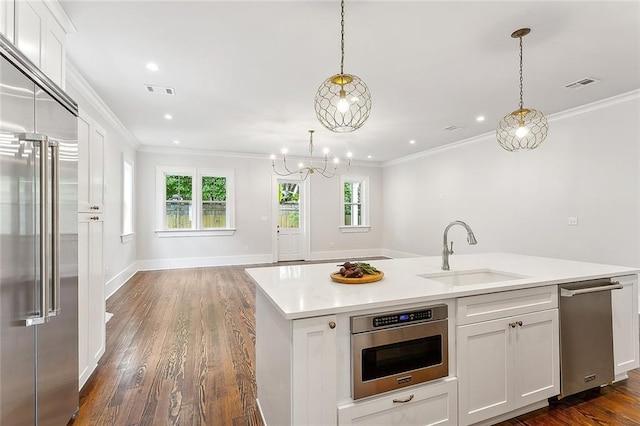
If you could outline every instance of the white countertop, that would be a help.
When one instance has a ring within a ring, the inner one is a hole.
[[[585,280],[618,276],[639,273],[640,269],[628,267],[501,253],[454,255],[450,257],[451,271],[464,271],[480,269],[489,269],[525,277],[500,282],[469,285],[450,285],[418,276],[422,274],[441,272],[441,256],[366,261],[385,273],[383,280],[368,284],[342,284],[331,281],[329,275],[340,268],[335,263],[249,268],[245,270],[257,286],[278,308],[286,319],[295,319],[348,312],[381,307],[387,307],[416,302],[425,302],[466,296]]]

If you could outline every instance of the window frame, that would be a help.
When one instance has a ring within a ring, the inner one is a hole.
[[[234,171],[230,169],[217,169],[173,166],[156,166],[156,234],[160,237],[211,236],[229,236],[235,234],[235,194]],[[166,175],[173,175],[192,176],[192,210],[194,214],[191,228],[179,229],[167,229],[166,224]],[[226,228],[202,228],[202,177],[226,177]]]
[[[368,232],[371,228],[369,220],[369,207],[370,203],[369,192],[369,176],[358,176],[349,175],[340,177],[340,224],[339,228],[341,232],[347,233],[356,232]],[[347,203],[345,200],[345,192],[344,187],[347,182],[358,182],[362,185],[361,194],[361,210],[362,224],[358,225],[349,225],[345,224],[345,208],[347,204],[354,204],[351,202]]]
[[[129,156],[123,153],[122,158],[122,195],[121,218],[121,243],[127,243],[133,240],[135,235],[135,161]],[[131,170],[130,182],[130,188],[127,188],[127,181],[126,177],[127,165],[129,165]],[[125,229],[126,215],[130,215],[130,219],[131,229]],[[127,209],[127,193],[130,192],[130,198]]]

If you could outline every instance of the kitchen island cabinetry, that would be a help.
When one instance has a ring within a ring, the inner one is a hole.
[[[359,426],[374,425],[397,426],[457,425],[457,381],[454,377],[435,381],[434,383],[416,386],[395,392],[386,393],[381,396],[342,405],[338,407],[338,425],[343,426]]]
[[[627,377],[626,373],[630,370],[640,367],[640,360],[638,340],[639,332],[638,315],[639,311],[638,306],[638,283],[636,275],[622,277],[615,280],[624,286],[622,289],[612,291],[613,336],[614,346],[614,361],[615,365],[614,370],[616,381]]]
[[[266,296],[258,289],[256,293],[256,355],[256,377],[258,389],[258,404],[267,424],[282,425],[336,425],[337,405],[337,344],[336,315],[330,315],[287,321]]]
[[[560,390],[559,353],[559,331],[557,286],[544,287],[462,298],[458,300],[459,324],[469,322],[467,314],[471,311],[476,317],[490,320],[459,326],[457,330],[457,347],[459,394],[459,418],[461,426],[471,424],[510,412],[547,399],[558,394]]]
[[[258,405],[266,425],[423,425],[427,424],[450,425],[489,424],[516,416],[548,404],[547,398],[560,394],[558,285],[597,279],[618,279],[625,287],[613,293],[614,337],[616,373],[634,368],[638,361],[637,269],[608,265],[499,253],[457,256],[456,271],[441,272],[441,257],[376,260],[373,265],[385,272],[385,279],[367,285],[345,285],[332,282],[329,277],[335,270],[335,263],[252,268],[246,272],[256,284],[256,372]],[[384,315],[400,309],[415,309],[439,304],[448,304],[449,376],[355,400],[352,396],[352,364],[350,320],[354,317]],[[484,274],[487,270],[512,276],[509,280],[461,285],[437,280],[445,274]]]

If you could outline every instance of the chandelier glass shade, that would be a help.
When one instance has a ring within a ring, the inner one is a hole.
[[[326,178],[330,178],[344,174],[348,172],[351,164],[351,153],[347,153],[347,163],[344,168],[337,157],[330,161],[328,149],[324,149],[322,158],[314,159],[313,153],[314,151],[313,136],[314,130],[309,130],[310,137],[309,142],[309,156],[305,159],[298,162],[296,166],[291,165],[292,161],[288,161],[286,154],[287,150],[283,150],[282,164],[282,168],[276,167],[276,155],[271,155],[273,173],[279,176],[287,176],[298,175],[301,180],[306,180],[308,176],[316,173]]]
[[[510,37],[519,39],[520,53],[520,95],[519,108],[503,117],[499,123],[496,130],[496,137],[498,142],[502,148],[508,151],[532,150],[538,147],[545,139],[547,135],[549,126],[545,116],[541,111],[523,107],[523,47],[522,38],[530,32],[530,28],[523,28],[513,32]]]
[[[340,73],[327,78],[320,86],[316,94],[314,104],[316,116],[323,126],[332,131],[342,133],[351,132],[361,127],[369,117],[371,109],[371,95],[367,86],[358,76],[344,73],[344,0],[341,0],[341,58]]]

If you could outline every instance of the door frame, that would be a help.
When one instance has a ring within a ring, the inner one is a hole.
[[[300,204],[300,210],[303,216],[302,225],[303,238],[302,251],[302,256],[303,260],[310,260],[310,221],[311,217],[310,206],[310,186],[309,179],[302,180],[300,176],[290,176],[284,177],[273,174],[272,177],[271,203],[272,207],[272,262],[276,264],[279,260],[278,227],[278,207],[277,197],[279,180],[282,180],[299,182],[303,193],[302,201]]]

